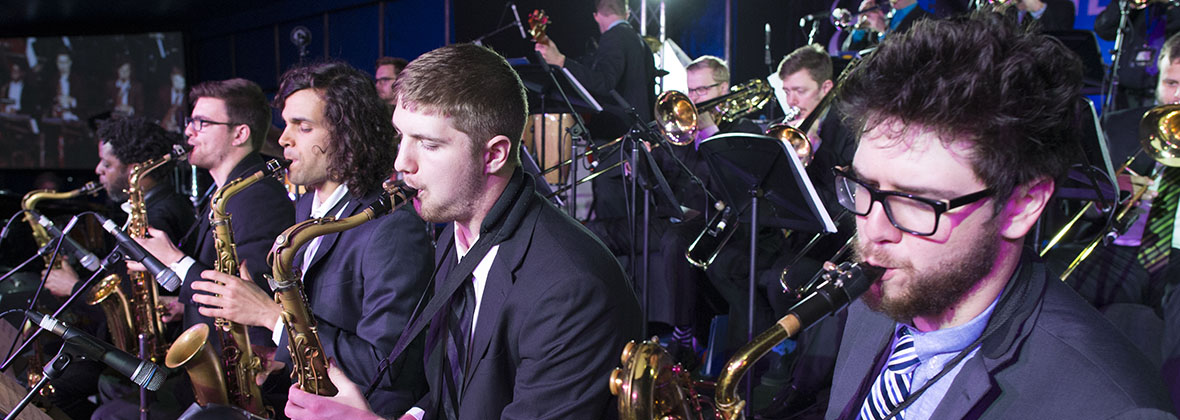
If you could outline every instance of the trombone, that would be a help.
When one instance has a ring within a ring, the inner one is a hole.
[[[710,112],[717,121],[728,123],[757,111],[768,103],[773,93],[772,89],[767,82],[761,79],[755,79],[748,82],[732,87],[729,94],[695,104],[682,92],[672,90],[664,92],[657,98],[654,110],[656,128],[661,136],[670,144],[678,146],[686,146],[694,143],[696,135],[699,130],[698,121],[701,111]],[[623,141],[624,135],[600,146],[592,147],[584,152],[542,171],[542,176],[584,158],[591,159],[603,149],[612,147]],[[573,185],[580,185],[622,165],[626,161],[620,161],[577,180]],[[567,185],[556,190],[552,195],[558,195],[571,187]],[[655,144],[652,148],[659,146]]]
[[[1170,104],[1154,107],[1147,111],[1141,119],[1139,129],[1139,136],[1142,149],[1139,151],[1147,154],[1162,165],[1170,167],[1180,167],[1180,105]],[[1113,222],[1107,227],[1107,232],[1096,237],[1079,253],[1060,276],[1060,280],[1065,281],[1080,264],[1089,256],[1098,245],[1109,242],[1121,233],[1119,227],[1129,226],[1139,214],[1132,211],[1149,187],[1145,185],[1136,189],[1131,197],[1127,199],[1119,209]],[[1080,216],[1075,216],[1053,239],[1057,240],[1072,227]],[[1123,171],[1137,156],[1138,152],[1123,165]],[[1087,209],[1094,204],[1090,202],[1083,210]]]

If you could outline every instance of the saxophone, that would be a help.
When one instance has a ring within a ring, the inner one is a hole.
[[[261,360],[253,354],[246,326],[218,317],[214,323],[221,342],[221,361],[208,344],[209,326],[203,323],[195,325],[181,334],[167,352],[166,364],[170,369],[184,366],[193,384],[196,400],[203,406],[212,403],[237,406],[257,415],[266,415],[268,410],[263,404],[260,390],[254,379],[261,368]],[[231,215],[226,212],[226,204],[230,198],[251,185],[280,172],[285,166],[277,160],[269,160],[264,168],[252,174],[230,181],[220,188],[211,199],[210,221],[213,231],[218,258],[214,268],[219,272],[234,275],[239,275],[239,266],[231,226]]]
[[[45,200],[62,200],[75,198],[84,195],[95,195],[104,188],[95,182],[88,182],[80,188],[66,192],[58,192],[51,190],[37,190],[31,191],[24,196],[21,203],[23,210],[34,211],[38,203]],[[34,345],[34,350],[28,360],[27,379],[30,386],[40,381],[44,364],[40,342],[36,341]],[[32,213],[26,212],[24,219],[30,225],[34,239],[38,247],[42,248],[49,244],[52,240],[45,227],[41,225]],[[51,259],[51,254],[42,255],[46,269],[60,269],[65,260],[60,256],[56,259]],[[130,339],[126,330],[116,331],[117,323],[113,324],[109,322],[112,326],[111,334],[113,339]],[[26,338],[36,329],[27,320],[22,329],[22,333]],[[111,274],[102,279],[102,283],[112,282],[117,284],[121,281],[117,275]],[[47,397],[54,393],[53,385],[48,385],[41,390],[40,395]],[[122,334],[121,337],[115,334]]]
[[[88,300],[91,305],[101,304],[110,326],[115,344],[125,351],[139,347],[138,357],[158,363],[164,354],[163,334],[165,329],[160,315],[164,312],[158,301],[158,291],[156,282],[148,272],[131,272],[129,276],[133,296],[129,304],[117,282],[101,282],[92,289]],[[127,202],[131,209],[126,231],[131,237],[142,238],[146,236],[148,224],[143,188],[141,184],[144,176],[169,162],[187,159],[187,153],[183,147],[174,144],[173,151],[159,158],[136,164],[131,167],[128,181]],[[124,337],[115,337],[116,320],[118,330],[135,330],[134,335],[128,334]]]
[[[763,332],[736,351],[727,363],[716,383],[713,414],[718,420],[731,420],[743,418],[742,413],[746,403],[736,395],[738,384],[750,367],[780,342],[793,336],[825,316],[837,312],[868,289],[873,282],[883,274],[884,269],[862,264],[843,263],[838,266],[825,264],[825,268],[811,294],[795,306],[771,328]],[[632,342],[625,347],[621,357],[623,366],[615,369],[610,378],[610,391],[618,397],[618,409],[622,420],[671,419],[704,419],[700,397],[696,393],[687,371],[673,362],[670,355],[656,341]]]
[[[291,375],[293,380],[297,380],[302,390],[319,395],[335,396],[338,390],[328,379],[326,359],[318,335],[316,325],[302,287],[302,273],[291,264],[302,246],[316,237],[351,229],[380,216],[391,213],[409,201],[417,193],[402,182],[386,182],[384,188],[386,193],[361,213],[338,220],[331,216],[304,221],[289,228],[277,237],[268,256],[274,274],[266,277],[275,293],[275,299],[283,308],[282,317],[288,336],[288,347],[293,365]]]

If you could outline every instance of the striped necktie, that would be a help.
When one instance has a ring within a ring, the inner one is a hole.
[[[903,326],[896,332],[897,338],[891,355],[885,368],[874,382],[867,397],[860,410],[859,419],[868,420],[880,420],[884,418],[910,395],[913,370],[920,362],[914,348],[913,338],[908,327]],[[903,418],[902,413],[898,413],[895,418],[899,420]]]
[[[1172,247],[1174,223],[1177,209],[1177,204],[1180,199],[1180,168],[1164,167],[1157,195],[1152,204],[1143,238],[1137,256],[1139,261],[1153,279],[1162,274],[1167,264]]]

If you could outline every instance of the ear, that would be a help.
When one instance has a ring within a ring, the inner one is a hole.
[[[503,135],[498,135],[487,141],[484,155],[485,173],[490,174],[496,174],[509,165],[508,161],[512,145],[512,143],[509,138]]]
[[[1005,239],[1018,240],[1024,237],[1035,225],[1055,190],[1055,183],[1053,178],[1039,178],[1017,187],[1013,194],[1009,199],[1004,211],[1008,218],[1008,222],[1001,227],[1001,234]]]
[[[825,80],[820,86],[820,90],[821,96],[826,95],[832,89],[834,85],[832,81],[833,80]]]
[[[234,127],[233,132],[234,136],[232,141],[232,145],[236,147],[240,147],[245,144],[249,143],[251,135],[251,131],[249,126],[245,124],[240,124]]]

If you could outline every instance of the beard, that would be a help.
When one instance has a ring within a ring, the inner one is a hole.
[[[129,187],[129,180],[125,177],[119,179],[111,180],[109,185],[104,185],[108,196],[114,203],[122,203],[128,200],[129,197],[126,191]]]
[[[473,167],[461,170],[454,177],[453,192],[447,197],[435,197],[435,191],[430,186],[426,186],[428,199],[420,201],[419,215],[423,220],[433,223],[447,223],[455,221],[468,219],[473,214],[477,199],[486,188],[486,183],[478,167]]]
[[[894,291],[891,296],[886,294],[884,281],[878,279],[862,297],[869,308],[900,322],[911,322],[913,318],[920,316],[932,316],[944,313],[963,298],[977,283],[991,271],[999,251],[998,231],[1000,222],[996,218],[986,222],[982,233],[974,243],[960,248],[960,252],[949,253],[949,257],[928,272],[917,272],[911,262],[898,260],[868,247],[858,240],[856,246],[857,260],[862,261],[871,255],[876,262],[909,274],[908,284],[905,289]]]

